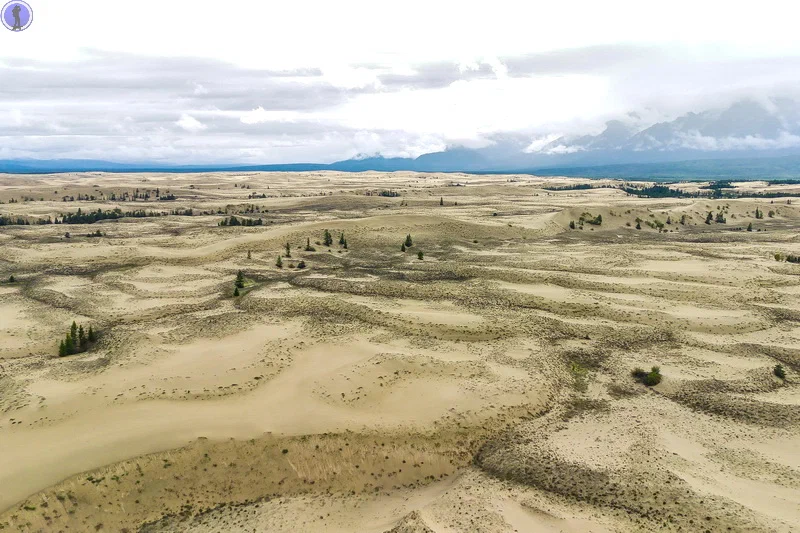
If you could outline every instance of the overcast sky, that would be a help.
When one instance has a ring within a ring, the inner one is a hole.
[[[482,146],[505,134],[534,140],[548,134],[596,133],[606,120],[637,112],[638,120],[647,124],[749,97],[796,96],[800,89],[800,46],[796,2],[638,1],[483,2],[306,0],[302,2],[169,0],[28,0],[34,11],[33,25],[19,34],[0,28],[0,158],[88,158],[121,161],[274,163],[281,162],[330,162],[362,153],[413,156],[455,145]]]

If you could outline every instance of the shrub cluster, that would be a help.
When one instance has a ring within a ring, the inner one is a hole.
[[[640,382],[647,386],[651,387],[657,385],[661,382],[663,377],[660,373],[660,368],[657,366],[653,366],[648,374],[644,369],[637,367],[631,373],[631,375]]]

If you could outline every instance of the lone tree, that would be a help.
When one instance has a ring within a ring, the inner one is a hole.
[[[298,262],[297,268],[300,269],[304,269],[306,266],[305,262],[302,260]]]
[[[424,256],[423,252],[421,251],[419,251],[417,255],[419,260],[423,260]]]
[[[247,252],[247,259],[251,259],[252,258],[251,253],[251,252],[249,249]]]
[[[344,245],[346,244],[346,240],[342,231],[340,234],[339,245]]]
[[[324,241],[325,246],[329,246],[332,244],[333,240],[331,235],[327,228],[324,232],[324,238],[323,243]]]
[[[773,372],[773,374],[777,377],[783,380],[785,380],[786,375],[783,366],[779,364],[778,364],[774,367]]]
[[[637,223],[635,227],[637,230],[641,230],[642,229],[640,221],[637,220]]]
[[[442,206],[444,205],[443,201],[443,197],[440,197],[440,200],[439,205]]]
[[[401,252],[405,252],[406,251],[406,247],[404,243],[402,244],[401,245]]]
[[[572,230],[574,230],[576,226],[575,225],[575,221],[573,220],[572,219],[569,223],[569,228]]]
[[[291,258],[290,245],[288,242],[285,245],[285,251],[286,249],[285,256],[285,257],[290,258]]]
[[[408,234],[405,240],[405,247],[408,248],[414,245],[410,234]]]
[[[307,243],[305,249],[305,251],[315,251],[315,250],[310,244],[310,238],[307,238]]]
[[[234,297],[236,297],[240,296],[240,292],[238,287],[235,287],[233,294]]]
[[[243,288],[244,286],[244,276],[243,271],[239,270],[237,274],[235,283],[235,287],[238,288]]]
[[[705,223],[710,225],[712,220],[713,220],[713,214],[712,212],[708,212],[705,222]]]
[[[276,262],[276,266],[279,268],[282,268],[283,265],[282,260],[280,256],[279,255]]]
[[[8,282],[11,283],[15,283],[16,280],[14,276],[12,275],[8,278]]]
[[[748,232],[752,232],[753,230],[753,228],[752,223],[749,223],[747,229]]]

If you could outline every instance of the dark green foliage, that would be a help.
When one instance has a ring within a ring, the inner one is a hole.
[[[672,223],[671,217],[669,215],[666,220],[666,224],[669,225],[673,224]]]
[[[60,341],[58,351],[59,358],[87,351],[97,341],[96,334],[90,325],[87,335],[84,329],[83,325],[78,326],[74,321],[64,339]]]
[[[315,248],[310,245],[310,238],[307,238],[307,243],[305,249],[305,251],[311,251],[311,252],[315,251]]]
[[[405,244],[403,244],[405,243],[401,244],[401,252],[405,252],[406,250]]]
[[[340,233],[339,245],[345,245],[346,241],[343,233],[344,232]]]
[[[753,230],[753,228],[752,223],[749,223],[747,229],[748,232],[752,232]]]
[[[442,206],[444,205],[443,201],[443,197],[440,197],[440,200],[439,205]]]
[[[238,288],[243,288],[245,279],[243,271],[239,270],[237,274],[235,282],[235,286]]]
[[[232,216],[228,218],[225,218],[217,224],[220,226],[245,226],[243,227],[262,226],[263,224],[263,219],[257,218],[259,219],[243,218],[245,217],[237,218],[236,216]]]
[[[234,297],[236,297],[240,296],[240,292],[238,287],[235,287],[233,294]]]
[[[333,241],[332,237],[329,231],[326,229],[324,232],[324,237],[323,241],[325,246],[331,246],[331,245]]]
[[[585,212],[579,217],[578,224],[582,225],[585,223],[593,225],[602,225],[602,216],[598,215],[595,217],[592,216],[591,213]]]
[[[724,216],[722,211],[720,211],[716,214],[715,218],[715,222],[718,223],[726,223],[726,220]]]
[[[574,230],[576,227],[574,219],[569,222],[569,228],[572,230]]]
[[[793,263],[800,263],[800,256],[790,254],[786,256],[786,261]]]
[[[786,375],[785,371],[782,365],[778,364],[774,367],[773,371],[774,375],[779,378],[785,381]]]
[[[252,257],[251,252],[249,249],[247,252],[247,259],[251,259]]]
[[[771,210],[768,213],[768,217],[770,218],[774,218],[775,214],[776,214],[775,211]]]
[[[282,260],[280,256],[279,255],[276,262],[276,266],[279,268],[282,268],[283,266]]]
[[[757,207],[755,213],[755,218],[759,219],[763,219],[763,211],[759,211],[761,210]]]
[[[291,258],[291,250],[290,245],[291,244],[287,243],[285,245],[285,257],[290,258]]]
[[[681,225],[685,225],[686,221],[686,216],[687,215],[683,214],[680,219],[680,223]]]
[[[709,211],[705,220],[705,223],[710,225],[712,220],[713,220],[713,213]]]
[[[646,386],[653,386],[657,385],[661,382],[663,377],[660,373],[660,368],[654,365],[649,373],[639,367],[635,368],[632,372],[631,375]]]
[[[634,227],[638,230],[640,230],[642,229],[641,225],[641,221],[639,220],[637,220],[636,227]]]
[[[378,193],[379,196],[386,197],[399,197],[400,193],[395,191],[387,190],[383,190]]]
[[[408,234],[405,240],[405,247],[408,248],[414,245],[410,234]]]
[[[297,268],[300,269],[304,269],[306,266],[305,262],[302,260],[298,262]]]
[[[16,282],[16,278],[12,275],[11,275],[8,280],[9,283],[14,283]]]
[[[419,260],[423,260],[424,259],[424,255],[422,251],[419,251],[417,255]]]

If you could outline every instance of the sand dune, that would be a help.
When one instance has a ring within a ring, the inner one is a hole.
[[[107,220],[93,224],[1,226],[0,280],[0,314],[0,531],[271,531],[458,532],[797,531],[800,527],[800,388],[800,307],[796,298],[800,265],[776,260],[775,253],[795,253],[800,211],[785,199],[638,199],[613,188],[553,191],[544,187],[581,183],[572,179],[372,172],[276,174],[254,173],[0,176],[0,214],[32,217],[110,208],[163,211],[165,216]],[[101,334],[87,352],[58,358],[57,349],[73,320]],[[176,201],[111,202],[104,198],[138,188],[169,189]],[[660,367],[662,382],[649,388],[630,374],[635,368]],[[260,226],[219,226],[221,219],[261,219]],[[97,195],[95,201],[61,202],[65,192]],[[706,212],[725,211],[727,223],[704,224]],[[568,227],[582,216],[602,216],[602,224]],[[375,196],[375,189],[400,191],[400,197]],[[238,271],[245,277],[238,297],[233,295]],[[23,194],[44,200],[7,203]],[[755,219],[756,206],[774,216]],[[167,214],[191,208],[194,216]],[[408,234],[414,245],[400,251]]]

